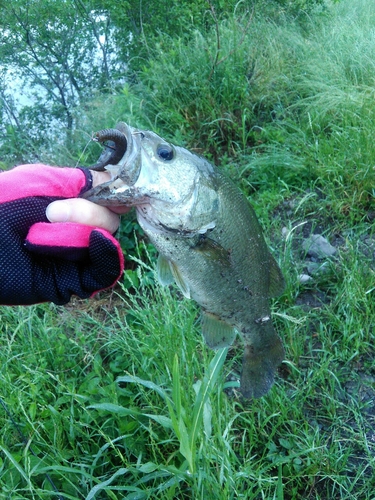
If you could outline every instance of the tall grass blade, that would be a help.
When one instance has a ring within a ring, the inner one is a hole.
[[[86,500],[91,500],[95,498],[98,493],[105,489],[119,476],[124,475],[128,472],[128,468],[120,468],[107,480],[93,487],[89,492],[86,498]]]
[[[20,465],[9,451],[2,446],[0,446],[0,451],[2,451],[9,460],[17,470],[26,482],[27,483],[29,487],[31,487],[31,483],[29,478],[27,474],[23,468]]]
[[[200,388],[194,405],[192,423],[193,421],[190,439],[191,443],[191,447],[193,447],[196,441],[203,417],[204,409],[206,403],[213,387],[217,381],[228,352],[228,348],[226,347],[217,351],[209,366]]]
[[[167,399],[167,396],[165,392],[161,387],[154,383],[154,382],[142,379],[136,376],[128,375],[124,376],[121,376],[116,379],[117,383],[132,383],[139,384],[158,393],[163,399]]]
[[[172,396],[175,407],[176,414],[178,419],[181,417],[181,396],[180,381],[179,362],[177,354],[176,354],[174,358],[173,367],[173,389]]]

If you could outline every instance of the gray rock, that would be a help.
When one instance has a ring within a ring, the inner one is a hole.
[[[315,275],[319,273],[323,273],[328,271],[329,269],[329,263],[327,262],[310,262],[307,266],[307,270],[310,275]]]
[[[312,280],[312,277],[310,275],[303,273],[305,274],[300,274],[298,277],[298,281],[300,284],[304,284]]]
[[[309,256],[320,259],[331,257],[336,253],[337,249],[330,244],[327,239],[322,236],[317,234],[314,234],[307,238],[303,241],[302,246],[303,248]]]

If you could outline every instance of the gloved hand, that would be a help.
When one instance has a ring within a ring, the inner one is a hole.
[[[38,164],[21,166],[0,173],[0,305],[25,305],[49,301],[59,304],[66,304],[73,294],[83,298],[90,297],[100,290],[113,286],[123,273],[124,258],[118,241],[105,229],[70,222],[50,223],[46,216],[46,208],[53,201],[77,197],[92,187],[92,179],[90,171],[85,169],[60,168]]]

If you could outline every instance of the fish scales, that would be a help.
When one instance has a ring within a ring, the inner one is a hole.
[[[230,180],[206,160],[182,148],[171,146],[153,132],[141,131],[122,125],[122,130],[127,130],[127,142],[131,136],[136,142],[141,159],[135,158],[131,164],[119,164],[117,176],[111,182],[93,189],[85,197],[103,205],[136,205],[139,223],[159,252],[158,272],[162,284],[168,284],[174,280],[186,296],[196,301],[202,308],[202,331],[208,345],[213,348],[219,348],[232,343],[238,330],[241,334],[244,342],[244,353],[240,389],[245,397],[260,397],[267,393],[273,384],[276,369],[285,356],[283,346],[272,324],[269,298],[283,292],[284,282],[280,269],[268,249],[259,223],[253,209],[244,195]],[[134,169],[134,161],[140,165],[137,180],[130,186],[121,183],[122,169],[125,179],[129,170]]]
[[[271,315],[269,302],[270,292],[270,265],[276,266],[265,242],[260,225],[251,206],[239,190],[225,176],[217,176],[219,206],[215,227],[206,235],[197,235],[193,238],[187,238],[177,234],[169,234],[157,232],[148,232],[149,238],[159,252],[177,267],[190,291],[190,297],[200,305],[203,310],[226,322],[242,333],[246,347],[241,379],[241,391],[245,397],[261,397],[271,388],[274,378],[275,368],[282,362],[284,355],[282,344],[269,319]],[[207,341],[211,347],[221,347],[228,344],[217,339],[217,346]],[[217,243],[220,247],[217,251],[215,246],[211,242]]]

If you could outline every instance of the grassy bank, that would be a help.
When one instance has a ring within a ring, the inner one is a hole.
[[[375,69],[373,60],[375,16],[371,0],[343,1],[324,12],[304,18],[268,17],[239,10],[208,35],[197,33],[188,40],[162,39],[138,84],[125,89],[123,95],[94,102],[85,114],[84,122],[110,126],[120,119],[151,128],[166,137],[217,160],[249,196],[261,220],[268,241],[286,276],[286,293],[273,302],[274,322],[285,343],[286,357],[273,390],[264,398],[251,402],[242,400],[237,391],[241,357],[240,341],[227,351],[211,352],[200,336],[198,308],[175,291],[159,287],[154,279],[153,262],[142,249],[144,263],[127,273],[122,286],[91,301],[74,301],[66,307],[47,306],[0,308],[0,395],[6,407],[0,406],[0,499],[56,499],[51,482],[65,499],[249,499],[373,500],[375,485],[374,383],[375,253],[374,219],[375,151],[374,91]],[[332,258],[316,258],[305,252],[304,242],[312,234],[323,234],[337,250]]]

